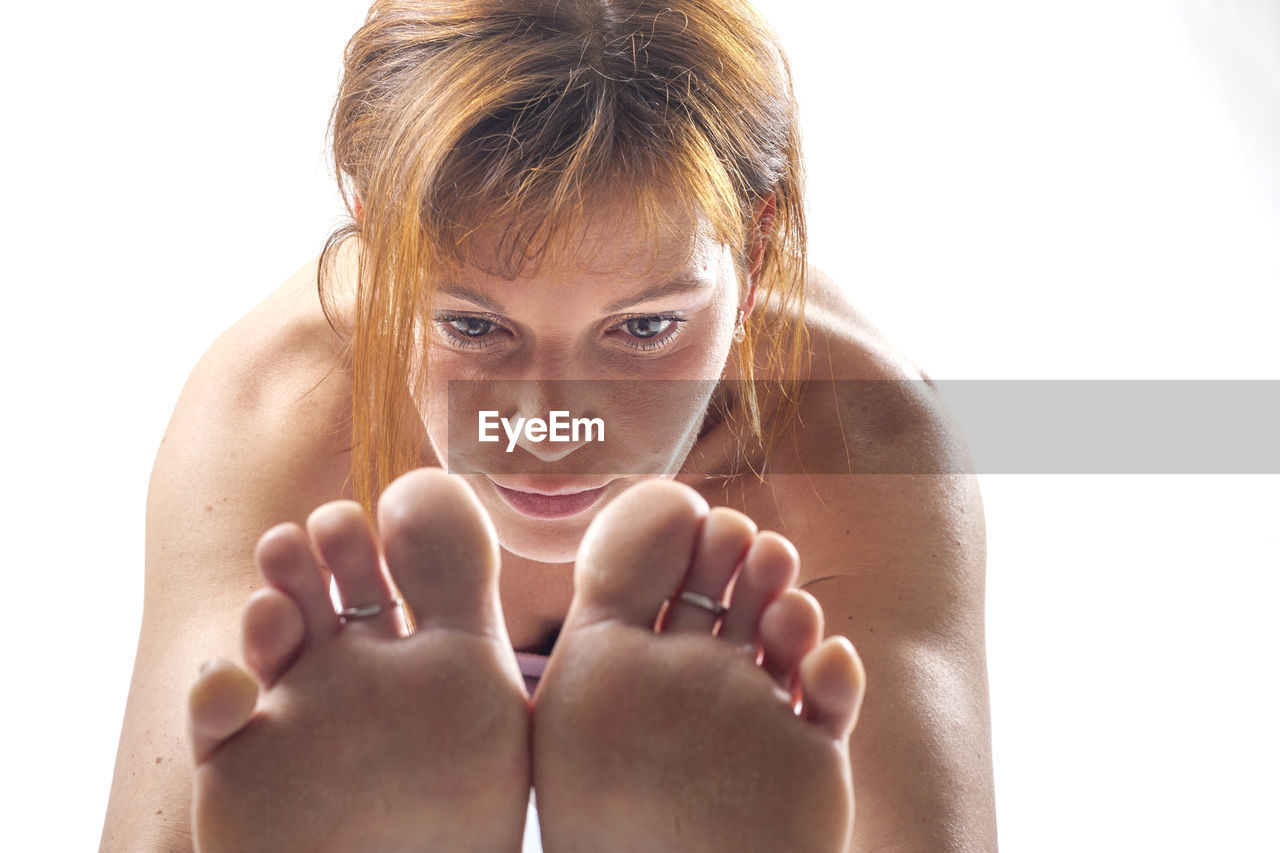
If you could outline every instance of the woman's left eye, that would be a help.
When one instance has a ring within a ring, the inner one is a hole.
[[[629,342],[625,345],[638,350],[649,351],[661,348],[672,342],[680,333],[680,326],[686,319],[676,315],[643,315],[627,318],[620,325],[635,342]]]
[[[629,332],[635,337],[643,339],[655,338],[668,328],[674,321],[660,317],[639,317],[627,320],[624,324]]]

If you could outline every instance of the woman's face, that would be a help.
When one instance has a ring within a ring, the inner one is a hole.
[[[533,273],[510,279],[472,266],[439,285],[428,328],[419,330],[419,345],[427,366],[427,390],[416,399],[432,450],[447,469],[466,477],[491,515],[503,547],[514,554],[545,562],[570,562],[593,515],[619,492],[640,479],[674,476],[695,443],[714,388],[725,368],[739,308],[747,306],[730,248],[716,241],[705,219],[689,223],[676,237],[658,243],[636,232],[634,217],[615,209],[599,209],[573,237],[572,245],[589,247],[577,258],[534,266]]]

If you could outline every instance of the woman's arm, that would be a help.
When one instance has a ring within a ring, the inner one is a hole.
[[[187,693],[202,662],[215,656],[239,659],[239,615],[249,593],[260,583],[252,562],[252,548],[263,531],[280,521],[302,521],[316,505],[340,495],[348,470],[347,439],[341,427],[349,409],[349,381],[344,370],[331,370],[338,357],[336,337],[319,313],[313,263],[216,341],[192,373],[180,397],[155,460],[147,500],[145,590],[142,624],[101,844],[103,851],[190,850],[191,749],[185,729]]]
[[[870,367],[863,358],[851,374],[891,381],[844,382],[823,386],[823,403],[807,420],[807,440],[826,434],[832,449],[822,475],[782,477],[783,533],[794,540],[801,556],[801,583],[824,607],[826,633],[849,636],[858,650],[867,672],[867,693],[850,743],[856,806],[853,851],[995,851],[996,839],[984,625],[986,542],[982,503],[976,476],[971,471],[968,450],[930,385],[902,367]],[[876,473],[830,474],[836,461],[848,458],[856,469]],[[861,357],[833,348],[834,362],[850,364]]]
[[[850,545],[824,565],[839,569],[804,585],[824,608],[827,632],[845,634],[855,643],[867,672],[867,694],[850,744],[857,812],[852,851],[995,851],[996,842],[990,725],[983,623],[985,544],[980,496],[974,477],[901,475],[858,486],[859,497],[844,503],[843,528],[850,528]]]

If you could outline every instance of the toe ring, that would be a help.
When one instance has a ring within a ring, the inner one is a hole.
[[[382,604],[374,604],[365,605],[345,608],[339,611],[337,615],[342,622],[352,621],[373,618],[383,613],[388,608]],[[400,605],[400,601],[396,599],[391,602],[389,606],[394,608]]]
[[[728,608],[723,604],[705,595],[691,591],[684,591],[679,594],[679,599],[684,602],[690,604],[708,612],[717,618],[721,617],[727,612]]]

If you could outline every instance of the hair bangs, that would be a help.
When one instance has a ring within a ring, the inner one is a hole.
[[[591,228],[602,216],[621,217],[633,228],[636,241],[653,265],[676,243],[691,243],[696,224],[705,217],[717,241],[730,245],[736,257],[744,246],[747,224],[741,198],[708,140],[701,133],[687,131],[674,140],[659,130],[630,128],[615,99],[580,96],[556,98],[549,116],[526,104],[503,111],[501,123],[496,116],[459,140],[422,203],[423,259],[435,275],[449,275],[468,265],[510,279],[555,267],[600,268],[600,245]],[[534,129],[522,136],[519,127],[532,119]]]

